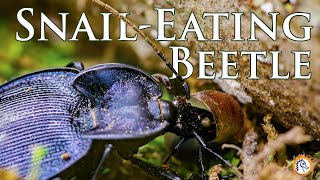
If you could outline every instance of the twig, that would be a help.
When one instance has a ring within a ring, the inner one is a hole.
[[[256,156],[252,157],[251,162],[250,160],[249,164],[243,164],[248,166],[248,171],[252,173],[248,174],[247,179],[257,179],[257,173],[255,172],[261,172],[263,166],[262,166],[261,162],[263,162],[271,153],[276,152],[282,149],[287,145],[301,144],[309,141],[312,140],[312,136],[306,135],[303,128],[299,126],[296,126],[289,131],[283,134],[280,134],[277,139],[273,141],[268,143]],[[244,155],[244,159],[247,159],[246,155]]]
[[[238,151],[237,154],[238,156],[242,154],[242,149],[239,147],[233,144],[224,144],[220,147],[223,149],[227,148],[231,148],[237,150]]]

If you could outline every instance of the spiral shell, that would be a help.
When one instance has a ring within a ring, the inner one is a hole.
[[[192,98],[190,101],[193,105],[208,110],[213,113],[215,118],[215,122],[213,122],[216,126],[216,138],[214,141],[218,143],[223,143],[231,139],[243,126],[244,121],[243,118],[243,113],[239,103],[231,96],[225,93],[217,91],[207,90],[209,91],[203,91],[193,94],[192,93]]]

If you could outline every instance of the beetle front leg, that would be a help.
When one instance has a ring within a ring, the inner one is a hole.
[[[202,147],[200,145],[199,148],[199,160],[201,168],[201,176],[202,180],[206,180],[207,179],[206,170],[204,164],[203,155],[202,151]]]
[[[98,173],[101,168],[103,164],[103,163],[110,153],[112,149],[112,144],[108,144],[105,146],[105,150],[103,155],[99,163],[97,168],[96,169],[94,174],[92,178],[92,180],[96,180],[96,178],[98,174]]]
[[[167,168],[165,168],[158,166],[150,164],[142,160],[132,156],[130,157],[130,161],[134,164],[138,166],[149,174],[155,177],[159,177],[161,179],[179,180],[183,179],[179,177],[176,173],[171,170]]]
[[[182,138],[175,146],[164,160],[163,159],[162,166],[167,166],[169,160],[172,156],[176,154],[176,153],[180,147],[187,139],[188,138]]]
[[[243,177],[243,175],[238,169],[231,165],[231,163],[230,163],[226,160],[220,156],[220,155],[213,151],[209,148],[207,146],[204,140],[194,131],[193,132],[194,136],[198,141],[201,147],[205,150],[211,154],[212,154],[219,159],[224,162],[227,166],[231,168],[238,177],[240,179],[244,178]]]
[[[138,158],[134,157],[134,154],[138,153],[137,149],[133,148],[135,149],[128,149],[124,150],[122,149],[117,151],[121,158],[122,157],[124,159],[129,160],[133,163],[132,164],[136,165],[149,174],[155,177],[159,177],[160,179],[164,179],[169,180],[167,179],[174,180],[179,180],[183,179],[181,178],[174,172],[168,168],[161,167],[156,165],[153,165]]]

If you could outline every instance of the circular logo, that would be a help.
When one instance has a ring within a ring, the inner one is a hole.
[[[303,155],[299,155],[301,156],[297,156],[294,160],[293,167],[293,171],[298,174],[301,175],[305,176],[309,174],[312,170],[312,163],[311,159]]]

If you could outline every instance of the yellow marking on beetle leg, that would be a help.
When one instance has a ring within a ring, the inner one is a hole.
[[[96,116],[94,109],[90,108],[91,115],[93,120],[93,124],[94,128],[97,127],[97,123]]]
[[[158,99],[158,103],[160,111],[160,118],[163,123],[163,116],[162,109],[162,105],[160,99]]]

